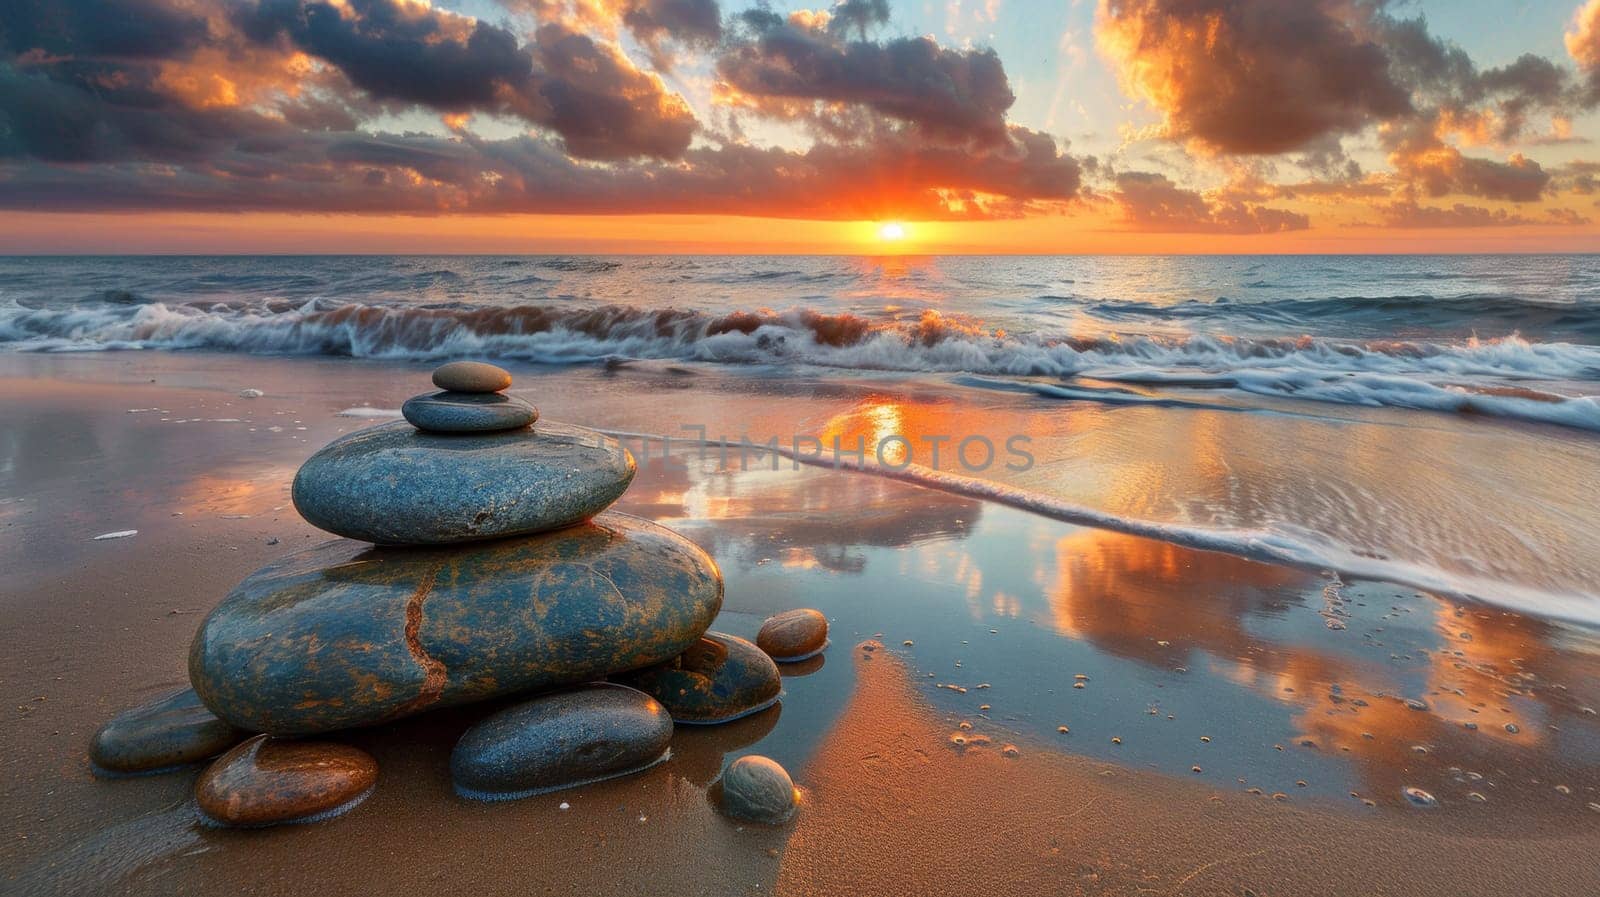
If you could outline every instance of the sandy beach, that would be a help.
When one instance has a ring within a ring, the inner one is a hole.
[[[767,614],[809,605],[830,617],[833,645],[822,658],[786,669],[781,705],[739,722],[674,734],[671,759],[639,775],[540,798],[484,805],[454,795],[445,759],[456,736],[484,710],[461,707],[342,736],[379,759],[380,786],[360,807],[327,824],[230,833],[197,823],[190,794],[196,770],[113,781],[93,775],[85,749],[95,729],[116,712],[184,684],[187,646],[201,617],[249,571],[325,537],[294,514],[287,495],[294,468],[330,438],[373,422],[341,411],[396,408],[427,368],[407,363],[110,353],[0,356],[0,410],[5,426],[0,591],[14,633],[1,676],[11,722],[0,736],[8,830],[0,856],[7,893],[365,893],[372,881],[445,893],[815,893],[1398,894],[1583,893],[1600,888],[1589,854],[1600,835],[1600,638],[1592,630],[1414,590],[1075,525],[958,494],[825,467],[728,469],[713,455],[677,466],[645,463],[619,508],[673,526],[717,558],[728,583],[718,629],[749,638]],[[640,433],[695,419],[763,435],[805,420],[819,432],[868,426],[886,400],[870,383],[782,387],[782,413],[758,391],[736,398],[671,369],[517,369],[518,390],[550,417]],[[707,792],[725,764],[749,752],[783,762],[804,794],[790,827],[747,825],[720,816]],[[933,388],[897,402],[897,412],[931,430],[967,413],[997,428],[1028,413],[1003,402],[969,413]],[[1258,416],[1196,411],[1197,424],[1223,427]],[[1114,434],[1080,418],[1078,444]],[[1430,807],[1408,801],[1406,788],[1428,792]]]

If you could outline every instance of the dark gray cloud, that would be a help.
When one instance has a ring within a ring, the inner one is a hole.
[[[650,42],[670,38],[684,44],[703,47],[714,46],[722,35],[721,11],[716,0],[633,0],[624,5],[621,11],[622,20],[632,33],[642,41]]]
[[[304,0],[262,0],[256,6],[240,6],[234,18],[246,35],[259,42],[283,41],[338,68],[356,86],[375,99],[400,101],[446,112],[485,112],[516,116],[559,133],[576,156],[606,160],[645,156],[673,159],[687,148],[697,123],[683,99],[667,92],[658,78],[640,70],[618,52],[556,22],[540,26],[533,42],[524,45],[509,29],[445,12],[407,5],[395,0],[348,0],[345,8]]]
[[[772,115],[811,113],[816,104],[842,104],[863,108],[907,125],[928,140],[996,148],[1007,141],[1006,113],[1016,100],[998,55],[988,49],[957,50],[943,47],[928,37],[896,38],[881,42],[847,38],[846,31],[795,19],[789,21],[762,7],[743,14],[740,33],[717,61],[716,74],[748,103]],[[876,21],[872,3],[835,7],[835,15],[846,15],[856,22]]]
[[[119,57],[129,59],[163,58],[199,47],[207,36],[207,19],[191,10],[160,0],[8,0],[0,5],[0,46],[15,55],[34,50],[50,58],[75,55]]]

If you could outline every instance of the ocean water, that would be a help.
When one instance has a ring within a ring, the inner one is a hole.
[[[1596,625],[1600,612],[1600,255],[1555,256],[1211,257],[180,257],[0,258],[0,352],[206,351],[285,359],[354,357],[404,363],[463,357],[497,358],[525,375],[578,378],[623,368],[696,374],[673,382],[678,408],[686,391],[740,419],[773,418],[771,398],[819,433],[855,428],[878,434],[888,412],[908,437],[937,430],[1029,434],[1039,463],[1028,471],[924,469],[878,472],[1072,521],[1195,547],[1363,577]],[[639,433],[675,433],[683,421],[614,412],[608,420]],[[938,398],[886,407],[881,397],[933,389]],[[847,387],[879,397],[851,404],[817,398]]]

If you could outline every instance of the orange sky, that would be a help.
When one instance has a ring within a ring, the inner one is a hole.
[[[400,217],[266,213],[130,213],[70,214],[37,212],[0,215],[0,248],[15,254],[89,253],[94,254],[197,253],[317,254],[331,252],[361,254],[661,253],[666,254],[1012,254],[1493,253],[1600,252],[1600,227],[1554,229],[1541,226],[1406,230],[1402,239],[1384,228],[1352,227],[1273,234],[1145,233],[1086,228],[1079,218],[1059,217],[973,222],[907,222],[905,239],[889,242],[879,238],[880,222],[843,222],[686,215],[585,216],[543,215]]]
[[[0,253],[1315,253],[1600,251],[1600,0],[1527,0],[1492,16],[1453,0],[1112,0],[1067,4],[1042,0],[823,0],[31,0],[0,6]],[[904,239],[883,239],[883,223],[905,221]],[[106,17],[140,26],[107,30]]]

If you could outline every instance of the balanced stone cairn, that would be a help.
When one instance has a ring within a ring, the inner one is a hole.
[[[781,682],[775,662],[811,657],[826,645],[826,619],[814,611],[781,615],[762,628],[764,646],[708,630],[723,604],[723,580],[714,561],[686,538],[651,522],[606,509],[624,493],[635,473],[635,460],[616,439],[578,426],[539,420],[537,408],[505,393],[511,375],[494,365],[456,361],[433,372],[439,391],[407,400],[401,420],[344,435],[309,457],[293,479],[293,503],[308,522],[342,537],[286,556],[246,577],[204,620],[190,647],[190,689],[123,713],[96,733],[90,752],[95,771],[105,775],[147,774],[219,756],[196,782],[196,805],[209,824],[250,827],[324,819],[351,808],[375,787],[379,771],[373,757],[349,745],[301,738],[392,721],[430,710],[526,693],[530,698],[479,720],[460,737],[449,762],[458,793],[475,799],[513,799],[636,772],[666,757],[675,723],[717,724],[758,712],[778,702]],[[736,783],[737,816],[787,819],[781,782],[760,798]]]

